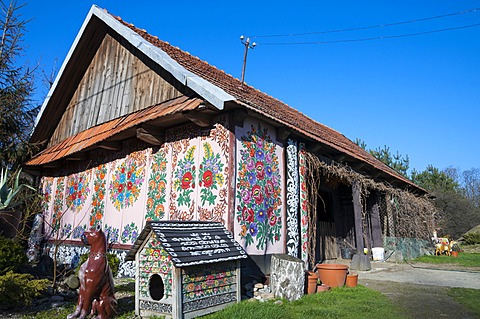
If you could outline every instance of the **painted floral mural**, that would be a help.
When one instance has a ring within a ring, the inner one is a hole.
[[[299,172],[300,194],[300,214],[301,222],[300,220],[301,233],[301,259],[307,263],[308,261],[308,227],[309,223],[308,218],[308,202],[307,193],[306,176],[307,172],[305,154],[305,145],[302,143],[300,143],[299,158]]]
[[[129,156],[117,166],[116,170],[112,175],[112,179],[109,188],[111,201],[118,211],[131,206],[136,202],[140,194],[142,184],[144,180],[144,162],[135,160],[135,158]]]
[[[182,269],[183,273],[182,280],[182,290],[185,301],[189,301],[236,291],[236,287],[237,279],[234,264],[227,264],[214,264],[191,267]]]
[[[94,171],[94,190],[92,196],[92,208],[90,216],[90,227],[95,227],[99,224],[101,224],[104,215],[105,205],[104,200],[106,192],[106,182],[107,168],[105,164],[101,164]]]
[[[254,245],[258,249],[262,250],[266,248],[267,242],[273,244],[280,241],[282,224],[281,217],[281,207],[282,203],[281,192],[281,178],[279,170],[279,161],[275,151],[277,146],[272,141],[267,128],[252,125],[246,136],[241,137],[242,148],[240,151],[237,180],[237,199],[236,216],[241,228],[240,237],[245,240],[245,246]]]
[[[196,171],[195,162],[195,152],[196,146],[191,146],[186,153],[184,158],[183,158],[178,161],[173,182],[173,186],[177,194],[177,198],[176,199],[178,206],[190,206],[192,203],[192,193],[194,192],[195,186]]]
[[[166,151],[162,149],[153,155],[153,160],[151,165],[149,182],[148,183],[148,187],[145,220],[159,220],[165,218],[165,205],[166,199],[167,173],[167,166]]]
[[[58,231],[60,227],[61,219],[63,215],[63,205],[65,182],[64,184],[65,177],[61,177],[57,179],[53,209],[53,212],[51,222],[51,226],[53,230]]]
[[[221,161],[220,154],[212,152],[212,147],[210,143],[206,142],[203,145],[204,151],[204,155],[203,160],[199,168],[199,176],[200,178],[199,185],[201,189],[200,192],[200,197],[201,205],[204,206],[205,204],[214,205],[217,197],[212,190],[216,190],[223,186],[224,181],[223,168],[223,164]]]
[[[67,186],[66,191],[65,202],[68,208],[77,213],[81,211],[84,205],[86,200],[90,193],[89,183],[90,171],[86,171],[88,172],[84,172],[68,176],[67,181]]]
[[[149,290],[149,283],[150,277],[154,274],[160,275],[164,284],[164,300],[172,296],[172,285],[173,281],[172,272],[173,264],[169,255],[162,247],[159,241],[154,234],[148,241],[141,253],[139,258],[140,278],[140,297],[150,297]]]

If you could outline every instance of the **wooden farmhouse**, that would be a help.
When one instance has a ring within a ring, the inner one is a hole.
[[[156,315],[170,316],[174,318],[194,318],[216,311],[241,300],[240,277],[240,260],[247,258],[247,254],[229,231],[220,223],[196,221],[148,221],[129,252],[125,260],[136,260],[136,279],[135,304],[136,314],[145,317]]]
[[[231,232],[249,256],[247,269],[256,269],[267,275],[272,254],[285,253],[304,260],[310,267],[321,260],[340,258],[342,248],[354,248],[361,252],[364,248],[385,247],[387,257],[390,251],[410,256],[419,253],[418,244],[429,238],[433,228],[433,213],[425,191],[374,157],[340,133],[315,121],[284,103],[250,86],[180,49],[93,5],[81,28],[38,115],[31,142],[44,142],[44,148],[25,164],[26,169],[39,177],[43,198],[44,237],[49,246],[60,244],[58,257],[60,262],[68,263],[84,249],[80,237],[84,230],[101,223],[113,250],[122,258],[120,276],[134,276],[134,263],[123,262],[127,252],[136,241],[147,221],[197,221],[218,222]]]

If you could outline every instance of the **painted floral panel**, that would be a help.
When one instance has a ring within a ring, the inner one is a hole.
[[[93,174],[93,180],[92,207],[90,215],[89,224],[90,227],[95,227],[102,224],[103,218],[105,211],[105,202],[106,188],[107,174],[108,172],[106,164],[102,164],[94,169]]]
[[[172,148],[172,185],[170,195],[170,220],[192,220],[195,216],[196,179],[197,171],[196,162],[197,144],[196,146],[197,139],[191,140],[183,140],[174,142],[171,144]]]
[[[140,286],[139,284],[140,297],[146,298],[150,298],[149,287],[149,280],[153,274],[157,274],[161,276],[164,284],[164,296],[163,300],[167,299],[172,296],[173,276],[173,264],[170,255],[164,250],[155,234],[153,234],[148,240],[141,252],[139,258]]]
[[[300,220],[301,232],[301,259],[306,263],[308,263],[308,228],[309,224],[308,219],[308,202],[307,191],[306,178],[307,170],[306,166],[305,149],[305,145],[302,143],[300,143],[299,154],[299,172],[300,194],[300,214],[301,222]]]
[[[75,213],[78,213],[82,210],[87,199],[90,195],[90,170],[86,172],[82,172],[75,174],[73,174],[67,177],[66,188],[65,201],[66,205],[69,209]]]
[[[110,199],[114,206],[118,211],[131,206],[136,202],[140,194],[142,184],[145,178],[144,166],[137,162],[134,157],[127,156],[127,158],[119,163],[112,175],[109,187],[110,195]]]
[[[167,165],[169,164],[167,158],[167,149],[164,147],[154,154],[150,168],[150,175],[148,185],[146,208],[145,220],[160,220],[165,218],[165,207],[167,191]]]
[[[182,269],[182,290],[185,301],[189,301],[202,298],[226,293],[236,291],[236,284],[237,280],[236,276],[235,263],[221,263],[223,264],[203,265],[189,267]]]
[[[56,177],[56,183],[54,199],[53,210],[51,224],[52,229],[55,233],[59,231],[61,224],[61,220],[63,216],[64,212],[64,205],[65,183],[65,177]]]
[[[52,230],[51,226],[52,220],[52,210],[53,208],[52,199],[54,199],[54,194],[53,192],[55,179],[52,177],[42,177],[41,183],[42,187],[42,200],[41,205],[43,213],[43,217],[45,224],[44,230],[47,235]]]
[[[241,146],[238,158],[236,204],[236,219],[240,226],[239,236],[244,242],[246,247],[253,245],[259,250],[267,249],[267,243],[274,244],[281,240],[282,228],[282,180],[279,161],[276,151],[276,145],[272,140],[268,129],[258,124],[257,126],[251,125],[251,129],[244,135],[240,137]]]

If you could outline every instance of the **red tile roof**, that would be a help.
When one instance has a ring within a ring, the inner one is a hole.
[[[112,120],[90,128],[74,135],[53,146],[46,149],[39,153],[25,164],[30,166],[43,165],[71,155],[103,141],[115,135],[135,126],[157,118],[184,111],[193,110],[201,104],[202,100],[195,98],[190,98],[183,96],[178,98],[149,107]]]
[[[189,71],[203,78],[217,86],[236,98],[240,102],[244,103],[247,108],[260,113],[282,124],[315,140],[325,144],[339,151],[368,164],[381,171],[418,189],[418,186],[382,162],[378,160],[369,153],[338,132],[308,117],[297,110],[282,102],[242,82],[238,79],[174,46],[153,36],[131,24],[125,22],[119,17],[114,17],[120,22],[141,36],[147,41],[161,49],[182,66]]]

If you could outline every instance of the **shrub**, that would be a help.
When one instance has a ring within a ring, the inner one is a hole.
[[[463,235],[463,243],[469,245],[480,244],[480,233],[475,233],[471,232],[473,233],[467,233]]]
[[[34,298],[38,297],[48,286],[51,283],[46,279],[32,280],[33,276],[29,274],[20,274],[10,271],[0,277],[0,297],[0,309],[5,309],[17,306],[21,306],[30,305]]]
[[[26,262],[27,258],[24,252],[22,247],[19,243],[14,240],[5,238],[0,235],[0,276],[5,274],[9,271],[13,271],[17,269],[21,265]]]
[[[120,260],[116,254],[111,253],[107,253],[107,258],[109,266],[112,272],[113,277],[116,277],[118,273],[119,268]],[[80,255],[80,261],[78,266],[77,267],[76,272],[77,276],[81,265],[88,259],[88,252],[84,254]]]

